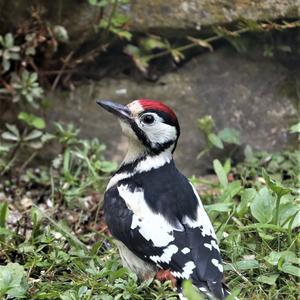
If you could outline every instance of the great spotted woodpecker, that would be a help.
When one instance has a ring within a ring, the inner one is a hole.
[[[194,285],[210,299],[224,299],[229,293],[223,282],[223,267],[216,236],[212,225],[195,189],[185,176],[176,168],[172,155],[175,149],[180,133],[180,127],[175,113],[167,106],[161,102],[152,100],[141,99],[132,102],[126,106],[103,100],[96,101],[99,105],[119,118],[122,130],[129,140],[128,151],[123,162],[118,170],[109,181],[104,198],[104,213],[109,230],[116,239],[123,265],[136,272],[141,279],[152,277],[159,270],[168,270],[176,280],[179,286],[184,279],[191,279]]]

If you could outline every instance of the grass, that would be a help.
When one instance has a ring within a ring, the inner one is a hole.
[[[161,283],[155,280],[139,283],[136,276],[121,266],[117,251],[104,223],[101,208],[102,193],[109,174],[116,166],[104,159],[104,146],[96,140],[90,141],[79,140],[74,129],[60,127],[57,134],[62,146],[61,152],[52,162],[51,167],[22,170],[22,175],[6,177],[0,185],[0,299],[60,299],[65,300],[94,299],[178,299],[169,282]],[[285,151],[277,154],[253,153],[250,147],[246,147],[246,160],[233,168],[228,160],[223,164],[215,159],[213,166],[217,175],[195,178],[191,178],[198,190],[217,232],[224,261],[226,281],[235,294],[239,294],[240,299],[297,299],[297,280],[300,273],[298,253],[299,243],[299,182],[298,168],[300,160],[300,151]],[[187,287],[191,300],[198,298]]]

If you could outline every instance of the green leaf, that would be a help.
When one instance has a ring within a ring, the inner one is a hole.
[[[300,122],[296,124],[294,124],[294,125],[290,127],[290,132],[293,133],[300,133]]]
[[[20,137],[20,133],[17,127],[15,126],[17,125],[9,124],[6,123],[5,125],[10,132],[12,132],[15,136]]]
[[[14,38],[12,34],[11,33],[7,33],[5,36],[5,40],[4,38],[5,44],[5,48],[12,48],[14,45]]]
[[[284,260],[284,262],[292,263],[296,263],[298,262],[297,257],[295,253],[291,251],[283,251],[279,252],[273,251],[267,256],[263,258],[268,262],[266,263],[268,263],[273,266],[277,266],[279,262],[279,261],[282,257]]]
[[[18,141],[19,139],[19,137],[14,135],[14,134],[11,133],[6,131],[7,132],[2,133],[2,135],[1,135],[4,140],[13,141]]]
[[[214,121],[211,115],[205,115],[197,120],[197,124],[200,130],[204,132],[207,135],[212,132],[212,131],[214,127]]]
[[[279,274],[270,274],[268,275],[260,275],[256,280],[263,283],[270,285],[275,285],[276,281],[279,276]]]
[[[261,223],[269,223],[272,219],[275,206],[275,200],[274,198],[266,187],[264,187],[256,194],[255,198],[251,204],[250,207],[252,216]]]
[[[224,270],[230,270],[234,271],[235,269],[238,270],[246,270],[260,268],[259,262],[257,260],[253,259],[251,260],[244,260],[235,262],[231,264],[227,264],[224,266]]]
[[[227,202],[231,201],[233,197],[239,193],[242,188],[241,183],[240,181],[233,181],[228,184],[223,193],[220,197],[220,201],[223,202]]]
[[[268,234],[264,231],[262,229],[258,229],[258,233],[260,237],[264,240],[266,240],[270,241],[275,239],[275,236],[270,234]]]
[[[237,289],[231,290],[230,295],[226,296],[225,300],[235,300],[239,298],[237,297],[241,291],[241,289],[239,288],[235,288]]]
[[[228,181],[226,173],[222,165],[219,160],[215,159],[213,162],[214,171],[218,177],[220,183],[223,188],[227,187],[228,183]]]
[[[220,212],[227,212],[231,211],[231,208],[233,204],[231,203],[215,203],[217,204],[206,205],[205,208],[207,212],[215,211]]]
[[[110,173],[116,170],[117,168],[117,164],[115,162],[109,161],[100,161],[99,165],[99,169],[103,172],[106,173]]]
[[[218,135],[221,140],[227,143],[232,144],[240,145],[241,144],[240,139],[240,134],[236,129],[230,128],[225,128],[219,132]]]
[[[41,131],[34,129],[34,130],[29,133],[29,134],[24,137],[24,141],[31,141],[40,137],[41,137],[43,133]]]
[[[11,297],[19,298],[23,298],[26,292],[27,288],[25,273],[23,266],[22,266],[17,263],[9,263],[5,266],[0,266],[0,294],[3,293]]]
[[[53,27],[53,31],[54,35],[58,42],[67,43],[69,40],[69,36],[68,32],[65,27],[58,25],[57,25]]]
[[[296,214],[300,212],[299,205],[292,203],[283,203],[285,204],[280,204],[279,209],[279,224],[285,228],[288,228],[289,226],[289,222],[287,221]],[[297,215],[296,215],[292,223],[291,228],[292,229],[296,228],[296,227],[300,226],[300,217]]]
[[[224,146],[221,139],[215,134],[214,133],[210,133],[209,135],[208,133],[208,139],[211,143],[211,144],[220,149],[223,149],[224,147]]]
[[[189,280],[185,280],[183,284],[183,295],[189,300],[203,300],[203,298],[198,291],[193,285],[191,281]]]
[[[156,49],[164,49],[168,47],[168,43],[167,45],[164,41],[162,41],[160,37],[150,37],[142,39],[140,43],[143,48],[147,51],[150,51]]]
[[[104,7],[108,5],[109,1],[107,0],[88,0],[88,1],[90,5],[95,6]]]
[[[224,169],[227,175],[230,171],[231,169],[231,159],[226,159],[226,160],[223,167],[224,167]]]
[[[262,169],[262,173],[263,177],[264,178],[269,189],[270,189],[280,198],[284,195],[289,193],[293,191],[292,189],[282,186],[281,184],[271,178],[267,173],[265,169]]]
[[[244,190],[241,196],[241,201],[237,207],[237,212],[238,216],[242,217],[243,216],[247,213],[248,209],[248,208],[252,202],[255,198],[257,193],[255,189],[253,188],[249,188]]]
[[[1,202],[0,205],[0,227],[6,227],[6,222],[8,215],[9,210],[8,209],[8,204],[5,200],[5,202]]]
[[[45,127],[45,123],[44,119],[41,118],[29,113],[24,112],[20,112],[18,116],[18,119],[23,121],[30,126],[34,127],[38,129],[44,129]]]
[[[286,262],[284,263],[283,263],[281,267],[278,269],[281,271],[288,274],[295,276],[300,277],[300,268],[291,264],[287,262]]]
[[[39,141],[32,141],[34,142],[30,142],[26,145],[29,147],[36,150],[39,149],[41,149],[43,147],[43,143]]]

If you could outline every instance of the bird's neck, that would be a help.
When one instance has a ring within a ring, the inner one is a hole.
[[[158,154],[154,155],[147,152],[145,148],[140,145],[136,144],[129,143],[128,151],[120,167],[108,183],[107,190],[114,186],[121,180],[132,177],[136,174],[139,174],[151,171],[151,170],[160,168],[173,161],[172,153],[172,149],[168,149]]]

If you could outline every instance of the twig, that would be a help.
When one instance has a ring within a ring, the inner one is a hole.
[[[172,49],[168,49],[159,53],[147,56],[146,59],[147,61],[164,56],[170,53]],[[193,42],[183,46],[176,48],[177,51],[184,51],[195,47],[199,47],[199,44]],[[204,42],[209,43],[219,40],[225,37],[223,36],[225,35],[217,35],[219,36],[215,36],[205,39],[203,39]],[[233,34],[237,35],[248,32],[251,30],[248,28],[244,28],[233,32]]]
[[[58,83],[67,65],[71,59],[74,53],[72,50],[67,56],[65,60],[63,60],[63,65],[61,69],[55,79],[52,85],[51,90],[52,91],[54,91],[55,90]]]
[[[37,151],[34,151],[29,157],[22,165],[19,170],[19,173],[23,173],[22,172],[25,168],[32,160],[37,154]]]
[[[118,0],[114,0],[112,9],[110,14],[108,20],[106,28],[106,30],[104,38],[105,38],[104,41],[108,36],[109,32],[112,22],[113,17],[115,14],[117,8]]]
[[[300,20],[296,20],[295,22],[284,24],[279,24],[273,23],[269,24],[265,23],[261,24],[260,25],[263,31],[275,29],[276,30],[280,30],[295,28],[299,26],[300,26]],[[199,44],[194,42],[182,46],[175,49],[168,49],[161,52],[155,54],[149,55],[145,57],[146,61],[148,61],[170,54],[172,50],[183,51],[199,46]],[[216,36],[215,36],[205,39],[203,39],[203,42],[208,43],[214,42],[221,39],[226,38],[226,34],[220,34]],[[236,36],[243,33],[255,31],[255,29],[247,28],[242,28],[242,29],[235,31],[232,32],[228,31],[228,33],[232,36]]]
[[[3,176],[11,167],[12,166],[19,155],[19,151],[21,143],[19,143],[15,148],[13,152],[10,160],[3,170],[0,174],[0,176]]]

